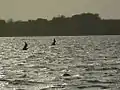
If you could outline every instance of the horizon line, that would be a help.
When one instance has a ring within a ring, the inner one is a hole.
[[[12,18],[6,19],[4,19],[0,17],[0,20],[5,20],[7,23],[7,21],[12,20],[13,22],[20,21],[25,21],[34,20],[41,19],[45,19],[49,21],[51,21],[53,18],[58,17],[65,16],[65,18],[71,18],[71,17],[76,15],[87,14],[98,14],[98,15],[101,19],[102,20],[120,20],[120,18],[106,18],[100,17],[102,16],[98,13],[84,12],[82,13],[78,13],[70,15],[72,16],[67,16],[62,14],[57,14],[59,15],[54,16],[50,19],[49,19],[45,17],[37,17],[34,19],[26,19],[28,20],[16,19],[16,20]]]

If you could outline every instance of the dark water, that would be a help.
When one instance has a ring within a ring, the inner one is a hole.
[[[120,90],[120,36],[81,36],[77,37],[67,36],[59,37],[61,36],[57,37],[54,38],[56,38],[57,42],[57,46],[51,46],[52,40],[54,37],[8,37],[0,38],[0,90]],[[29,49],[27,51],[23,51],[22,49],[24,45],[25,40],[28,44]]]

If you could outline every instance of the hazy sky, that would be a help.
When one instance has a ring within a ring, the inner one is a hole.
[[[22,20],[35,19],[39,17],[42,18],[52,19],[53,16],[58,16],[56,15],[62,14],[66,16],[72,16],[73,14],[77,14],[85,12],[99,13],[102,18],[111,18],[120,19],[120,0],[0,0],[0,18],[5,19],[7,19],[6,20],[11,18],[15,20]]]

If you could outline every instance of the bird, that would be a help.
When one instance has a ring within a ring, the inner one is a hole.
[[[28,48],[27,47],[28,45],[25,41],[25,44],[23,48],[23,50],[27,50]]]
[[[54,39],[52,45],[56,45],[56,41],[54,37]]]
[[[72,76],[70,74],[66,73],[62,75],[66,77],[67,76]]]

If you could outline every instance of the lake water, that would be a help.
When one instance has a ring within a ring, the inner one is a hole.
[[[120,90],[120,36],[118,35],[116,36],[62,36],[40,37],[0,37],[0,90]],[[24,46],[24,42],[28,42],[28,50],[22,50],[23,46]],[[51,45],[53,38],[56,38],[57,42],[55,46],[51,46]]]

